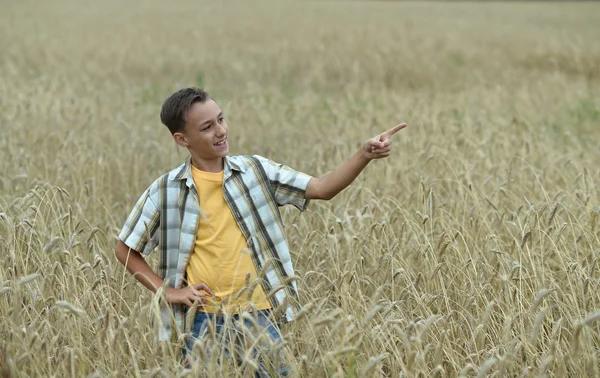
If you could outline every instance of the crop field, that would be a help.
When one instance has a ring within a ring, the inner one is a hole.
[[[241,363],[210,352],[186,370],[180,363],[181,340],[157,341],[155,315],[161,301],[132,277],[114,257],[118,233],[140,194],[159,176],[182,163],[188,152],[176,145],[158,117],[163,99],[179,88],[196,85],[209,91],[227,115],[231,154],[259,154],[314,176],[323,176],[352,156],[364,141],[405,120],[409,126],[395,135],[391,157],[372,162],[354,183],[331,201],[313,201],[306,212],[281,208],[304,309],[297,320],[282,327],[285,345],[279,350],[293,377],[373,377],[600,376],[600,3],[301,1],[31,1],[0,1],[0,377],[113,377],[252,376],[257,362],[250,352]],[[153,267],[157,262],[156,253],[147,260]]]

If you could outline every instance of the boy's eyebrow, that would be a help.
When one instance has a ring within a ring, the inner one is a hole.
[[[200,126],[203,126],[208,124],[212,122],[212,120],[208,119],[210,120],[207,120],[201,123]],[[221,117],[223,114],[222,110],[218,115],[217,118],[217,119]]]

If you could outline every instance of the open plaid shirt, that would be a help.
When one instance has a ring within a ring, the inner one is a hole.
[[[223,195],[247,241],[258,274],[263,277],[262,284],[273,307],[281,311],[282,320],[290,321],[298,311],[297,290],[292,263],[283,230],[283,224],[278,207],[287,204],[293,205],[302,211],[306,209],[309,201],[305,199],[305,191],[311,176],[298,172],[260,156],[233,156],[225,158],[224,171]],[[158,247],[159,253],[158,275],[173,288],[182,288],[186,283],[186,268],[190,255],[194,249],[200,214],[198,195],[191,172],[191,161],[189,158],[184,164],[157,179],[140,197],[125,223],[119,237],[128,247],[147,256]],[[173,335],[173,321],[178,330],[177,337],[187,330],[186,307],[182,305],[161,308],[161,325],[159,335],[160,340],[169,340]]]

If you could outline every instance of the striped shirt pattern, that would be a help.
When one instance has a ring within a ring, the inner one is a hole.
[[[225,158],[223,190],[224,197],[247,241],[258,276],[262,278],[263,287],[274,309],[278,309],[282,321],[290,321],[298,311],[297,290],[292,262],[283,229],[279,206],[290,204],[304,212],[309,202],[305,197],[305,192],[311,177],[258,155],[248,156],[231,156]],[[201,211],[191,169],[191,158],[187,160],[184,164],[157,179],[140,197],[127,219],[119,237],[128,247],[147,256],[158,248],[159,258],[157,275],[173,288],[185,287],[187,262],[194,248]],[[161,309],[159,340],[167,340],[179,336],[187,330],[187,308],[183,305],[174,305]],[[171,332],[175,326],[178,332]]]

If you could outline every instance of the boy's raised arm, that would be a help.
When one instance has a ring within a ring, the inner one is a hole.
[[[371,160],[388,157],[391,152],[391,137],[400,130],[406,127],[407,123],[402,123],[385,132],[367,140],[361,147],[358,152],[341,166],[326,175],[322,178],[312,178],[309,183],[305,193],[305,199],[319,199],[328,200],[333,198],[351,183],[358,176]]]

